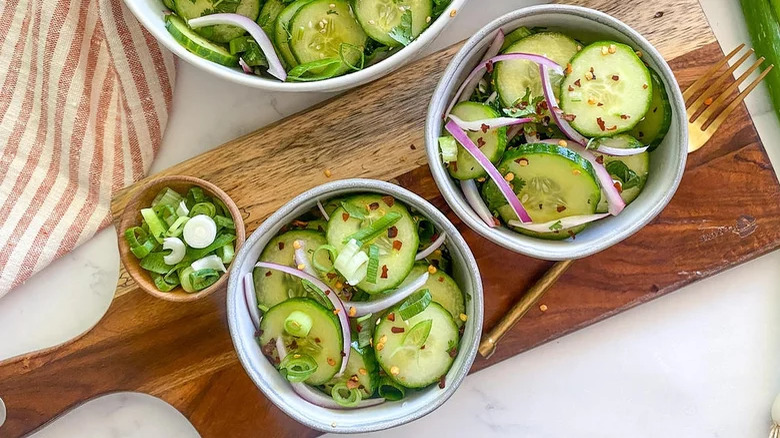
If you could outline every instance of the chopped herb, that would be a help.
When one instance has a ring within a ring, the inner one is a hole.
[[[548,227],[552,231],[559,231],[564,228],[563,227],[562,224],[560,220],[557,221]]]
[[[406,9],[401,17],[400,23],[391,29],[388,36],[405,46],[409,45],[414,40],[412,29],[412,14],[411,9]]]
[[[610,175],[620,180],[623,190],[638,186],[641,180],[641,178],[622,161],[611,161],[605,166]]]

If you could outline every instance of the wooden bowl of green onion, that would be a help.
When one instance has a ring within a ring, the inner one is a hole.
[[[226,193],[207,181],[189,176],[167,176],[152,180],[137,189],[126,206],[120,219],[118,233],[120,257],[125,268],[141,289],[158,298],[170,301],[183,302],[197,300],[214,292],[224,285],[228,276],[228,269],[236,252],[245,241],[245,228],[239,209]]]

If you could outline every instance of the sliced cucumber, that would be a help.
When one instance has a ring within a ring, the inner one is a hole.
[[[496,163],[501,159],[506,147],[506,127],[502,127],[482,132],[483,131],[468,132],[468,135],[492,163]],[[488,175],[482,167],[470,154],[466,149],[458,144],[458,152],[456,161],[449,163],[448,168],[450,175],[457,179],[465,180],[478,178]],[[470,121],[500,117],[499,113],[493,108],[487,105],[476,102],[459,102],[450,113],[465,121]]]
[[[500,50],[502,52],[504,51],[516,42],[533,34],[533,33],[528,27],[522,26],[505,35],[504,42]]]
[[[310,298],[293,298],[280,303],[267,311],[260,324],[260,334],[259,342],[267,356],[269,351],[273,352],[271,359],[275,365],[279,364],[275,344],[276,340],[281,337],[290,355],[296,353],[310,355],[317,363],[317,370],[304,381],[311,385],[320,385],[329,381],[339,371],[342,361],[341,350],[343,339],[343,335],[339,321],[335,314]],[[296,311],[302,312],[312,319],[312,325],[307,335],[303,337],[295,337],[284,331],[285,321],[291,313]]]
[[[431,21],[433,5],[431,0],[354,0],[354,6],[355,16],[366,33],[373,39],[387,46],[399,46],[403,44],[390,36],[391,31],[401,24],[401,19],[406,10],[410,11],[412,19],[411,30],[412,40],[420,35],[428,26]]]
[[[288,274],[263,268],[255,268],[253,274],[255,289],[259,306],[272,307],[287,299],[294,297],[306,297],[311,295],[304,287],[301,280]],[[266,245],[258,261],[275,263],[292,267],[296,266],[294,259],[294,244],[296,240],[302,241],[306,250],[310,257],[316,249],[327,243],[324,233],[308,230],[293,230],[275,237]],[[319,251],[317,260],[324,266],[331,265],[326,251]]]
[[[465,306],[464,295],[454,280],[439,268],[435,273],[430,274],[426,284],[419,290],[428,289],[434,302],[438,303],[450,313],[458,327],[464,324],[460,317],[461,314],[465,314]],[[411,282],[428,271],[428,265],[418,263],[414,267],[407,278],[404,283]]]
[[[291,38],[289,44],[291,51],[298,63],[302,64],[325,59],[342,59],[342,64],[331,73],[335,76],[351,70],[350,66],[359,67],[367,39],[367,36],[354,17],[352,10],[347,0],[314,0],[301,7],[293,17],[289,27]]]
[[[240,0],[236,1],[214,0],[174,0],[177,14],[186,21],[195,18],[215,13],[236,13],[247,17],[253,20],[256,20],[260,11],[260,0]],[[197,29],[197,33],[212,41],[220,43],[227,43],[233,39],[244,35],[245,30],[239,27],[230,25],[215,25]]]
[[[380,324],[376,327],[373,342],[378,362],[388,376],[400,385],[411,388],[422,388],[439,380],[450,368],[458,349],[458,329],[449,312],[437,303],[431,302],[426,309],[405,321],[396,316],[394,321],[382,317]],[[430,324],[430,330],[421,344],[413,342],[420,337],[410,335],[419,323]]]
[[[601,191],[592,165],[578,154],[564,147],[558,145],[538,143],[525,145],[506,153],[498,168],[503,175],[513,174],[510,184],[533,221],[537,223],[544,223],[575,215],[585,215],[594,213],[601,197]],[[494,182],[490,181],[483,186],[483,195],[490,209],[498,212],[504,221],[514,220],[518,219]],[[564,239],[570,236],[569,231],[576,233],[584,229],[585,225],[562,232],[555,231],[540,233],[519,228],[514,228],[521,233],[548,239]]]
[[[496,64],[494,71],[495,88],[500,98],[500,102],[506,107],[510,107],[526,95],[526,91],[530,90],[531,98],[543,95],[541,80],[537,64],[530,61],[520,60],[503,61]],[[551,59],[560,65],[565,66],[578,51],[578,43],[568,36],[554,32],[542,32],[523,38],[506,48],[502,53],[515,53],[519,52],[543,55]],[[552,72],[553,88],[557,89],[562,77]]]
[[[363,242],[363,250],[367,252],[371,244],[378,245],[380,252],[378,260],[379,272],[375,283],[370,283],[367,279],[360,282],[357,287],[366,292],[372,294],[388,290],[398,286],[408,275],[414,265],[419,241],[415,222],[405,206],[391,197],[377,194],[368,194],[349,197],[345,201],[365,211],[365,219],[360,219],[350,216],[342,205],[332,213],[328,224],[327,239],[329,244],[334,246],[338,253],[345,247],[345,240],[362,228],[367,226],[390,212],[395,212],[401,215],[400,219],[393,224],[395,237],[390,238],[387,231],[372,240]],[[400,250],[393,247],[394,241],[398,241],[402,244]]]
[[[174,0],[163,0],[163,3],[165,7],[172,11],[175,10],[175,5],[173,1]]]
[[[267,35],[273,39],[273,33],[275,28],[275,24],[278,16],[286,6],[284,2],[280,0],[266,0],[264,3],[256,21]]]
[[[651,69],[648,69],[651,75],[652,87],[652,95],[650,107],[645,116],[631,131],[632,135],[644,144],[649,145],[649,151],[653,151],[662,142],[670,127],[672,118],[672,111],[670,102],[665,88],[658,74]]]
[[[379,382],[379,367],[373,349],[368,347],[362,349],[357,347],[355,342],[353,342],[351,351],[343,376],[334,378],[324,385],[328,393],[334,384],[340,382],[344,382],[351,379],[359,384],[358,388],[361,392],[364,399],[371,397],[376,390]]]
[[[176,41],[183,46],[189,51],[207,60],[223,65],[231,67],[238,65],[238,57],[232,54],[223,47],[204,38],[188,27],[182,19],[175,15],[170,14],[165,17],[165,24],[166,28]]]
[[[646,151],[639,154],[627,156],[616,156],[604,155],[594,152],[597,157],[602,156],[604,166],[609,171],[613,179],[621,181],[621,197],[627,204],[632,202],[642,190],[646,182],[650,163],[650,154]],[[620,134],[614,137],[597,139],[593,141],[614,148],[638,148],[643,146],[641,142],[628,134]],[[602,197],[597,207],[597,212],[602,213],[608,211],[608,206],[606,198],[602,193]]]
[[[571,60],[571,71],[565,78],[561,85],[561,108],[567,113],[577,115],[571,123],[583,135],[590,137],[609,136],[631,130],[646,114],[651,102],[653,85],[649,71],[630,46],[610,41],[600,41],[587,46]]]
[[[300,8],[313,0],[296,0],[285,7],[278,15],[274,27],[273,39],[277,50],[288,69],[298,65],[298,63],[290,48],[291,30],[290,25],[290,21]]]

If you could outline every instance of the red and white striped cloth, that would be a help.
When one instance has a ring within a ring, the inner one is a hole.
[[[110,201],[113,192],[142,177],[148,169],[160,145],[171,105],[175,74],[173,58],[141,26],[120,0],[0,0],[0,297],[60,256],[86,241],[110,222]]]

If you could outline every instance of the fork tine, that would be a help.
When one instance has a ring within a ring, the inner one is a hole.
[[[718,96],[716,100],[711,103],[698,117],[701,117],[705,120],[709,120],[720,107],[724,101],[730,97],[732,92],[754,72],[763,63],[765,59],[764,57],[760,57],[753,65],[740,76],[737,80],[733,82]]]
[[[746,46],[742,43],[717,63],[709,69],[697,80],[683,92],[683,97],[686,102],[710,79],[711,75],[720,69],[728,60],[732,58]]]
[[[729,115],[736,109],[738,105],[742,103],[745,98],[763,79],[774,67],[774,64],[767,67],[761,74],[726,107],[714,120],[707,120],[702,126],[702,130],[710,132],[710,135],[716,131]]]
[[[722,74],[712,82],[712,83],[692,104],[688,105],[687,111],[690,117],[689,121],[692,122],[698,118],[696,112],[703,108],[703,102],[715,94],[726,80],[733,78],[733,72],[743,64],[753,53],[753,49],[751,48]]]

